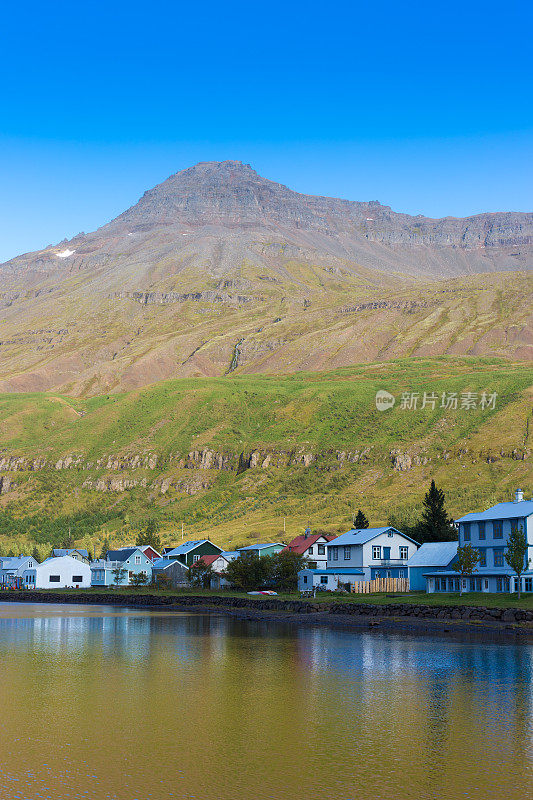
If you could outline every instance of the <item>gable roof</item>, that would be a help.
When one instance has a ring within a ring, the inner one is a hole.
[[[21,556],[19,557],[2,557],[0,569],[3,570],[15,570],[20,568],[26,561],[31,560],[36,564],[40,563],[30,556]]]
[[[199,558],[195,563],[197,564],[201,562],[205,564],[206,566],[210,566],[215,560],[219,558],[221,554],[212,554],[208,555],[204,555]]]
[[[519,502],[502,502],[482,512],[471,512],[456,520],[456,522],[481,521],[487,520],[510,519],[522,518],[527,517],[533,514],[533,500],[529,501],[524,500]]]
[[[380,535],[389,531],[393,531],[408,540],[418,545],[418,542],[395,528],[391,526],[384,526],[386,527],[359,529],[353,529],[335,539],[333,544],[336,546],[360,545],[364,544]]]
[[[337,537],[333,534],[315,534],[307,535],[303,534],[296,537],[286,546],[282,552],[293,552],[302,555],[306,552],[308,548],[320,539],[325,539],[328,543]]]
[[[274,546],[279,546],[284,548],[284,544],[277,542],[271,542],[267,543],[264,543],[251,545],[239,548],[239,552],[248,551],[257,551]]]
[[[448,566],[457,554],[458,545],[458,541],[437,542],[425,543],[411,556],[408,562],[408,567],[423,567]]]
[[[78,553],[85,558],[89,558],[89,554],[86,549],[76,548],[72,548],[68,549],[64,548],[54,548],[52,551],[54,557],[61,557],[69,555],[73,553]]]
[[[106,561],[116,561],[123,562],[127,560],[132,554],[138,551],[142,553],[138,547],[132,547],[128,548],[114,550],[111,550],[106,553]]]
[[[205,543],[209,543],[215,547],[219,547],[208,539],[201,539],[203,540],[188,541],[172,549],[165,549],[165,557],[182,555],[191,552],[199,546]]]

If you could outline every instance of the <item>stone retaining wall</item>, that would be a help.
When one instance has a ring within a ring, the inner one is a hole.
[[[243,598],[219,595],[167,595],[135,593],[82,591],[75,593],[67,593],[40,591],[12,591],[0,591],[0,601],[52,603],[113,605],[183,609],[189,607],[211,609],[249,609],[257,611],[306,614],[315,613],[380,618],[394,617],[442,620],[483,620],[488,622],[513,623],[533,622],[533,611],[509,608],[492,608],[454,605],[444,606],[431,606],[402,603],[383,605],[367,603],[315,602],[304,600],[285,600],[267,596]]]

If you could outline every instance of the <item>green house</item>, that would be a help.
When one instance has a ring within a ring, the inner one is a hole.
[[[247,546],[239,549],[238,552],[242,555],[256,555],[259,557],[270,556],[276,554],[285,548],[285,544],[275,543],[264,543],[262,544],[256,544]]]
[[[203,540],[191,541],[185,542],[176,548],[164,548],[164,559],[176,560],[188,567],[193,564],[205,555],[218,555],[223,550],[206,538]]]

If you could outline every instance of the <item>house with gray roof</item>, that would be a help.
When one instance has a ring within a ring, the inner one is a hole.
[[[280,543],[259,543],[239,548],[238,552],[242,555],[255,555],[259,557],[263,557],[277,554],[281,550],[285,549],[285,545]]]
[[[409,584],[410,591],[426,591],[428,577],[440,577],[443,572],[457,583],[457,590],[459,577],[458,573],[453,569],[453,565],[457,558],[458,541],[445,541],[443,542],[430,542],[422,544],[418,550],[412,555],[408,562]]]
[[[170,560],[177,560],[184,565],[188,567],[205,555],[218,555],[223,550],[208,539],[187,541],[176,547],[172,548],[165,548],[163,554],[165,559]]]
[[[163,575],[163,580],[167,580],[169,584],[172,588],[184,588],[190,586],[189,575],[189,568],[187,567],[177,559],[170,559],[163,557],[153,562],[152,567],[152,577],[155,582]]]
[[[86,549],[74,548],[54,548],[52,551],[52,557],[56,558],[59,557],[69,556],[85,563],[90,563],[90,557],[88,552]]]
[[[390,526],[381,527],[351,530],[327,544],[327,564],[325,569],[309,570],[301,570],[298,584],[300,591],[316,588],[333,591],[342,586],[362,581],[369,581],[378,578],[391,578],[408,579],[407,565],[410,558],[420,546],[416,541]]]
[[[28,569],[32,569],[39,564],[33,557],[20,555],[19,557],[2,557],[0,560],[1,565],[0,570],[0,585],[4,588],[19,588],[22,584],[24,571]]]
[[[533,593],[533,504],[533,500],[525,500],[522,490],[517,490],[513,501],[501,502],[483,511],[469,513],[455,520],[459,527],[459,546],[470,544],[479,551],[480,560],[472,575],[461,578],[463,591],[478,592],[517,592],[517,577],[505,560],[508,539],[513,530],[521,528],[527,537],[528,549],[526,560],[530,559],[530,568],[521,575],[521,590],[526,593]],[[457,572],[450,570],[444,570],[437,574],[427,574],[427,592],[459,591],[459,581]]]

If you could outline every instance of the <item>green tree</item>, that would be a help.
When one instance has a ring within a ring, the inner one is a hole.
[[[142,586],[146,585],[147,581],[147,576],[146,572],[142,571],[134,574],[130,577],[130,585],[134,588],[139,588]]]
[[[269,584],[278,591],[287,592],[291,592],[296,591],[298,582],[298,573],[307,566],[307,561],[306,557],[291,551],[282,551],[270,557],[272,572]]]
[[[273,573],[273,569],[272,556],[259,557],[256,555],[242,555],[237,558],[229,562],[223,574],[227,581],[234,587],[245,591],[258,590],[268,585],[272,579]]]
[[[144,546],[142,545],[150,546],[158,552],[161,552],[162,543],[159,533],[159,522],[153,517],[148,519],[144,526],[140,530],[137,537],[136,544],[138,546]]]
[[[115,586],[121,585],[128,571],[123,567],[117,567],[111,571],[114,579]]]
[[[477,565],[480,559],[479,551],[470,544],[465,544],[464,546],[458,547],[457,554],[457,560],[454,565],[455,570],[460,573],[460,593],[462,596],[463,590],[463,578],[472,575],[477,568]]]
[[[358,530],[365,529],[369,527],[369,521],[363,511],[359,509],[355,517],[354,522],[354,529]]]
[[[507,563],[516,574],[518,579],[518,597],[520,600],[521,592],[521,576],[523,572],[527,570],[530,564],[530,560],[527,556],[528,550],[528,546],[527,537],[524,532],[522,526],[510,530],[511,532],[507,542],[507,549],[505,553],[505,559]]]
[[[452,520],[448,515],[445,506],[445,496],[443,491],[437,488],[434,480],[432,480],[430,487],[424,498],[422,517],[416,526],[414,538],[421,543],[428,542],[449,541],[453,541],[458,538],[457,531],[453,525]]]
[[[191,565],[188,572],[190,581],[193,586],[204,588],[209,588],[213,571],[211,565],[206,564],[202,559],[200,559]]]
[[[105,536],[102,546],[100,554],[100,558],[101,560],[105,560],[107,553],[109,549],[109,540],[108,536]]]
[[[39,563],[40,558],[40,554],[38,549],[37,546],[34,546],[32,552],[32,556],[33,560]]]

